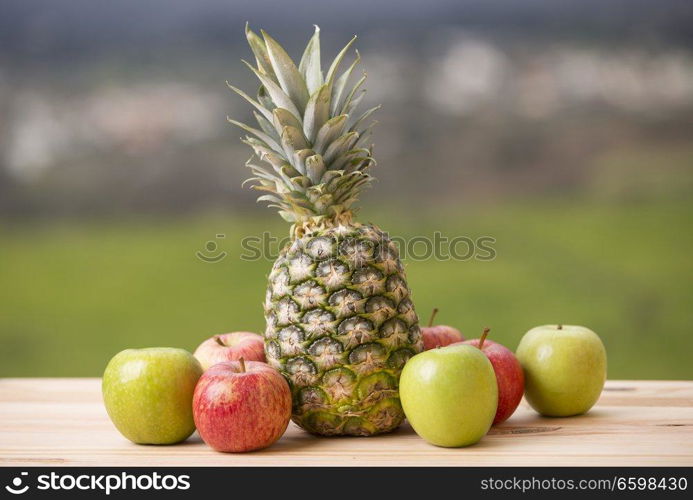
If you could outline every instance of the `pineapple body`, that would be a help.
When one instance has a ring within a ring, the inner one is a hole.
[[[309,432],[322,435],[371,435],[391,431],[400,425],[404,418],[398,395],[398,383],[401,369],[409,358],[423,349],[421,333],[404,272],[396,247],[386,234],[374,226],[348,222],[310,230],[288,244],[275,263],[270,275],[265,307],[267,325],[265,333],[267,361],[284,374],[293,390],[293,421]]]

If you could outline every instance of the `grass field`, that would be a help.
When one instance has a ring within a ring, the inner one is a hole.
[[[439,321],[459,327],[467,337],[476,337],[484,325],[492,327],[492,337],[514,349],[523,333],[534,325],[556,322],[582,324],[597,330],[607,345],[610,378],[693,379],[693,308],[693,203],[685,201],[608,205],[566,200],[540,204],[514,203],[419,212],[412,220],[397,213],[364,208],[360,220],[372,220],[398,237],[432,236],[436,230],[447,236],[494,237],[497,256],[491,261],[418,260],[409,258],[405,262],[418,313],[425,320],[434,306],[440,307]],[[261,331],[263,322],[260,304],[264,296],[265,277],[272,263],[268,260],[240,261],[241,238],[268,230],[280,238],[287,234],[287,226],[269,212],[265,217],[210,214],[177,218],[145,218],[88,222],[0,223],[0,376],[99,376],[110,357],[126,347],[175,346],[191,349],[213,333],[244,329]],[[194,254],[219,233],[218,250],[229,254],[218,263],[205,263]]]

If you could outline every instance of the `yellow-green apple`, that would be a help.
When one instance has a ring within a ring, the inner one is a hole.
[[[237,361],[230,361],[215,364],[202,375],[195,389],[193,401],[193,411],[196,426],[202,439],[215,450],[223,452],[245,452],[267,447],[279,439],[285,431],[291,416],[292,398],[288,383],[279,372],[265,363],[252,361],[245,362],[242,357]]]
[[[482,335],[479,339],[473,339],[462,342],[478,348],[487,356],[493,367],[496,377],[498,388],[498,405],[493,424],[498,424],[508,419],[515,411],[521,401],[524,391],[524,379],[523,370],[521,365],[512,351],[500,344],[487,339],[490,329],[485,328]]]
[[[478,349],[469,345],[456,345],[426,351],[411,358],[405,365],[400,378],[400,399],[407,418],[418,435],[434,445],[446,447],[458,447],[471,445],[479,441],[488,431],[492,424],[497,409],[498,399],[497,383],[492,365],[488,358]]]
[[[197,360],[186,350],[174,348],[147,348],[145,349],[129,349],[122,351],[112,358],[105,370],[102,382],[103,397],[107,412],[117,429],[128,439],[139,444],[173,444],[187,439],[195,430],[192,412],[192,402],[195,386],[203,370]]]
[[[255,333],[242,331],[216,335],[202,342],[195,351],[194,355],[205,370],[217,363],[225,361],[234,361],[238,360],[242,357],[247,361],[258,361],[265,362],[264,343],[263,337]]]
[[[601,393],[606,377],[606,352],[600,337],[591,330],[582,326],[560,325],[547,325],[531,329],[522,338],[516,352],[518,358],[524,370],[525,380],[526,399],[533,408],[542,415],[561,417],[585,413],[595,404]]]
[[[463,341],[464,338],[458,329],[447,325],[433,325],[434,318],[438,311],[437,307],[432,313],[429,321],[428,326],[421,328],[424,346],[424,350],[429,350],[438,347],[443,347],[454,343]]]

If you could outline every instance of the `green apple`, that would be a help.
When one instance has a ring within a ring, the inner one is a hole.
[[[417,434],[434,445],[446,447],[458,447],[471,445],[479,441],[489,430],[496,414],[498,394],[497,383],[493,367],[487,357],[476,347],[461,344],[426,351],[415,356],[406,363],[400,378],[400,396],[402,405],[407,418]]]
[[[525,373],[525,396],[530,405],[538,412],[545,416],[565,417],[585,413],[596,403],[601,393],[606,377],[606,352],[603,344],[598,335],[591,330],[582,326],[562,325],[547,325],[534,328],[528,331],[521,340],[516,353]]]
[[[186,350],[174,348],[147,348],[145,349],[129,349],[122,351],[112,358],[105,370],[102,383],[102,391],[107,412],[117,429],[128,439],[139,444],[171,444],[186,440],[195,430],[192,408],[193,393],[197,382],[203,371],[198,361]]]

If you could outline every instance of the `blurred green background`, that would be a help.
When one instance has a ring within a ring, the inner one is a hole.
[[[445,235],[494,236],[495,261],[406,260],[406,268],[419,314],[425,322],[434,306],[440,308],[438,321],[459,327],[467,338],[476,337],[484,326],[491,326],[494,338],[514,349],[523,333],[535,325],[555,322],[588,325],[602,336],[609,354],[609,376],[613,378],[692,378],[693,367],[690,362],[692,322],[690,306],[693,300],[692,228],[691,201],[665,201],[618,204],[586,204],[577,200],[555,200],[542,202],[452,207],[407,219],[369,206],[362,214],[400,237],[428,235],[437,230]],[[5,225],[1,231],[0,278],[5,285],[2,290],[0,373],[6,376],[73,375],[99,375],[111,355],[124,348],[164,345],[191,349],[212,334],[235,330],[263,331],[261,304],[270,260],[241,261],[241,238],[261,234],[266,228],[281,239],[287,231],[273,219],[220,214],[174,218],[147,217],[143,219],[73,223]],[[217,249],[229,254],[217,263],[206,263],[194,255],[215,234],[225,234]]]
[[[99,376],[111,355],[128,347],[179,346],[192,350],[210,335],[233,330],[263,330],[261,303],[271,259],[241,260],[241,240],[267,232],[283,239],[289,227],[240,187],[248,154],[224,116],[247,118],[249,110],[222,85],[226,78],[249,90],[253,85],[238,59],[250,57],[243,38],[243,21],[268,30],[295,54],[319,22],[328,54],[357,31],[368,79],[369,103],[384,103],[375,134],[378,182],[366,193],[358,219],[373,222],[397,237],[493,237],[496,259],[463,261],[407,258],[404,263],[422,321],[438,306],[438,322],[455,325],[470,339],[490,325],[494,339],[514,349],[525,331],[536,325],[559,322],[589,326],[603,338],[609,355],[609,378],[693,379],[693,328],[693,69],[692,8],[683,2],[524,2],[431,1],[423,13],[418,2],[377,3],[355,0],[349,9],[302,0],[288,13],[269,2],[128,0],[96,7],[90,1],[3,2],[0,12],[0,292],[0,376]],[[205,262],[198,255],[227,255],[216,263]]]

